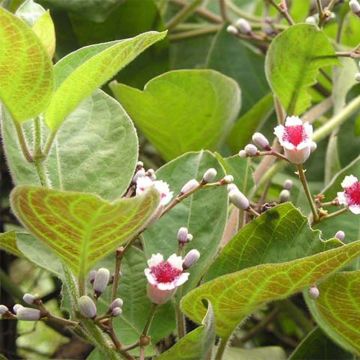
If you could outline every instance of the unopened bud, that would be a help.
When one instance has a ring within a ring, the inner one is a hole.
[[[239,156],[242,158],[246,158],[247,156],[247,155],[246,151],[242,149],[242,150],[239,151]]]
[[[133,177],[132,181],[135,185],[137,181],[140,177],[144,177],[146,174],[146,173],[144,168],[140,168],[135,174]]]
[[[203,178],[203,182],[208,183],[214,180],[217,174],[217,173],[216,169],[212,168],[209,168],[204,174]]]
[[[309,287],[309,296],[313,299],[317,299],[319,297],[320,293],[320,292],[317,286],[316,285]]]
[[[40,310],[32,308],[22,307],[20,309],[19,307],[16,313],[16,316],[18,320],[31,321],[36,321],[40,319],[41,318],[41,314]]]
[[[232,203],[237,207],[244,210],[247,210],[250,206],[249,200],[247,198],[241,191],[237,190],[233,190],[229,192],[229,198],[231,202]]]
[[[310,16],[306,18],[305,21],[306,24],[313,25],[315,26],[318,25],[318,19],[314,16]]]
[[[290,191],[286,189],[283,189],[280,193],[280,203],[283,203],[289,201],[290,197]]]
[[[310,148],[311,154],[313,152],[317,149],[317,145],[316,142],[311,142]]]
[[[183,186],[180,192],[181,194],[185,194],[190,192],[194,190],[199,186],[199,182],[197,180],[193,179],[191,179]]]
[[[198,250],[194,249],[191,249],[186,255],[183,260],[183,266],[184,270],[188,269],[189,268],[195,264],[199,259],[200,257],[200,253]]]
[[[246,34],[250,34],[252,32],[252,28],[250,24],[246,19],[241,18],[236,21],[236,26],[241,33]]]
[[[193,239],[193,235],[189,233],[187,236],[187,242],[191,242]]]
[[[222,179],[222,183],[225,184],[230,184],[234,182],[234,177],[231,175],[227,175]]]
[[[117,317],[117,316],[121,315],[122,311],[123,310],[119,307],[116,307],[112,309],[111,314],[113,317]]]
[[[8,307],[4,305],[0,305],[0,315],[2,315],[8,312],[9,311]]]
[[[293,186],[293,181],[290,179],[286,179],[283,185],[283,188],[287,190],[291,190]]]
[[[94,282],[97,271],[95,270],[91,270],[89,273],[89,282],[92,284]]]
[[[265,150],[271,150],[271,148],[268,140],[262,133],[258,132],[257,132],[253,134],[252,139],[255,145]]]
[[[34,304],[34,303],[37,298],[37,297],[29,293],[25,293],[23,297],[23,301],[28,304],[30,305]]]
[[[152,169],[148,169],[146,173],[146,177],[147,175],[151,180],[155,181],[156,179],[155,171]]]
[[[137,168],[142,168],[144,165],[142,161],[138,161],[137,164]]]
[[[97,271],[93,285],[93,287],[94,291],[98,294],[100,294],[104,292],[106,288],[109,283],[110,277],[110,272],[108,269],[104,268],[101,268]]]
[[[355,76],[355,81],[360,82],[360,73],[356,73]]]
[[[15,304],[13,307],[13,311],[16,315],[18,311],[18,310],[24,307],[20,304]]]
[[[177,236],[178,241],[182,244],[187,243],[188,239],[187,241],[188,233],[188,229],[185,227],[181,227],[178,231]]]
[[[350,8],[353,13],[359,16],[360,16],[360,5],[358,1],[356,0],[350,0],[349,3]]]
[[[123,305],[123,300],[121,298],[117,298],[113,300],[113,301],[110,305],[110,309],[119,308],[121,308]]]
[[[227,191],[229,192],[233,190],[237,190],[237,191],[239,190],[237,186],[236,185],[232,183],[232,184],[227,185]]]
[[[345,238],[345,232],[340,230],[341,231],[336,232],[335,237],[336,238],[341,241],[343,241]]]
[[[95,318],[96,316],[97,311],[96,306],[93,300],[88,296],[84,295],[85,296],[81,296],[78,301],[79,310],[82,315],[87,318]]]
[[[258,150],[256,146],[252,144],[247,144],[249,145],[246,145],[244,149],[248,157],[249,156],[256,156],[258,152]]]
[[[233,35],[237,35],[238,34],[238,30],[235,26],[231,25],[229,25],[226,30],[227,30],[227,32]]]

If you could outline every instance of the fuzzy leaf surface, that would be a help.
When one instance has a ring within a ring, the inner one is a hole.
[[[0,249],[5,251],[16,256],[21,257],[23,256],[22,252],[18,249],[16,242],[16,232],[14,231],[8,231],[8,232],[0,234]]]

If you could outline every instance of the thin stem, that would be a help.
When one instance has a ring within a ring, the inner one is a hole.
[[[256,211],[256,210],[251,207],[250,207],[246,210],[255,216],[257,217],[261,215]]]
[[[227,344],[228,340],[228,338],[222,338],[219,343],[217,351],[215,356],[215,360],[222,360],[222,358],[224,354]]]
[[[347,208],[343,208],[339,210],[326,215],[320,218],[320,221],[323,221],[328,219],[331,218],[338,216],[342,214],[348,210]]]
[[[55,139],[57,133],[56,131],[52,131],[46,142],[43,153],[43,159],[46,159],[51,149],[53,143]]]
[[[262,19],[253,15],[246,13],[248,12],[243,11],[230,0],[229,0],[227,4],[229,9],[236,15],[247,20],[254,22],[261,23],[262,21]]]
[[[311,210],[313,214],[314,222],[318,222],[319,218],[318,212],[313,198],[310,191],[303,167],[302,163],[297,166],[298,171],[298,175],[300,180],[302,184],[307,198],[311,208]]]
[[[193,0],[192,2],[188,4],[182,9],[171,19],[169,21],[166,25],[166,26],[169,31],[173,29],[180,23],[188,18],[195,10],[200,4],[202,0]]]
[[[151,325],[155,315],[156,311],[158,307],[158,305],[153,303],[149,315],[148,319],[146,323],[142,332],[142,336],[147,336]]]
[[[35,158],[34,161],[34,165],[38,176],[41,184],[44,187],[48,187],[48,184],[46,175],[42,160],[38,158]]]
[[[79,295],[81,296],[85,295],[85,287],[86,289],[85,283],[85,279],[83,275],[79,275],[78,280]]]
[[[212,25],[204,27],[197,29],[186,31],[181,32],[174,34],[170,34],[168,38],[172,41],[177,41],[185,39],[204,35],[208,34],[215,33],[221,28],[219,25]]]
[[[185,336],[186,331],[185,330],[185,320],[184,316],[181,311],[180,308],[179,304],[177,304],[176,307],[176,312],[177,328],[178,338],[180,339]]]
[[[75,326],[75,327],[79,325],[79,323],[78,322],[66,319],[53,315],[49,313],[48,313],[47,317],[49,320],[53,320],[53,321],[65,326]]]
[[[223,22],[228,22],[229,20],[227,13],[226,0],[219,0],[219,4],[221,16],[223,20]]]
[[[112,286],[112,290],[111,303],[117,296],[117,292],[119,284],[120,276],[121,262],[124,254],[124,250],[126,250],[122,247],[116,250],[115,270],[114,273],[114,277]]]
[[[267,1],[278,10],[279,13],[285,18],[289,25],[294,25],[295,23],[288,11],[287,6],[284,0],[281,2],[281,6],[277,4],[274,0],[264,0]]]
[[[24,134],[23,130],[21,126],[18,122],[14,121],[14,123],[18,138],[21,150],[26,160],[31,163],[32,161],[33,163],[33,158],[28,148],[28,147]]]

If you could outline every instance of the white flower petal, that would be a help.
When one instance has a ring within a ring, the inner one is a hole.
[[[288,117],[287,117],[285,122],[285,126],[294,126],[303,125],[303,123],[301,119],[297,116],[290,116]]]
[[[283,125],[279,125],[274,128],[274,133],[277,137],[281,145],[283,146],[283,138],[285,133],[285,129]]]
[[[303,125],[304,131],[309,140],[311,140],[313,135],[313,126],[307,122],[306,121]]]
[[[286,141],[282,141],[281,144],[283,147],[283,148],[291,151],[296,149],[296,146],[289,142],[285,140]]]
[[[360,205],[351,205],[350,204],[349,209],[352,213],[357,215],[360,214]]]
[[[173,196],[173,192],[170,191],[169,186],[167,183],[161,180],[158,180],[154,182],[154,185],[156,189],[160,194],[161,199],[160,200],[160,204],[164,206],[168,204],[171,200]]]
[[[296,164],[301,164],[303,163],[309,158],[311,151],[310,147],[307,147],[301,150],[294,149],[296,150],[289,150],[285,148],[284,149],[285,155],[286,157],[291,163]]]
[[[171,283],[159,283],[157,284],[157,288],[162,291],[166,291],[175,289],[176,288],[176,284],[175,286],[174,282],[169,282]]]
[[[338,192],[337,194],[337,198],[340,205],[346,205],[347,207],[347,199],[345,195],[345,192]]]
[[[159,253],[155,254],[153,254],[151,258],[147,261],[148,265],[150,268],[156,266],[162,262],[164,261],[163,255]]]
[[[142,193],[153,185],[153,182],[149,177],[145,176],[141,176],[143,177],[139,177],[136,182],[136,195],[138,195],[142,194]]]
[[[350,187],[357,182],[358,182],[358,178],[353,175],[349,175],[351,176],[345,176],[344,180],[342,181],[341,186],[345,189],[349,187]]]
[[[152,274],[150,269],[148,268],[147,267],[144,271],[146,277],[149,283],[153,285],[157,285],[158,283],[156,279]]]
[[[306,139],[296,146],[297,151],[298,150],[302,150],[308,147],[311,149],[312,145],[312,141],[310,139]]]
[[[188,279],[190,274],[188,273],[183,273],[172,283],[174,283],[176,287],[178,287],[184,284]]]
[[[183,270],[182,263],[183,265],[183,260],[181,256],[177,256],[176,254],[172,254],[168,259],[168,263],[170,263],[172,267],[177,268],[175,269]]]

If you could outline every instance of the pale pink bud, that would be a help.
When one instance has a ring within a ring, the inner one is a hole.
[[[23,301],[28,304],[30,305],[34,304],[34,302],[37,298],[37,297],[29,293],[25,293],[23,297]]]
[[[110,272],[108,269],[104,268],[101,268],[97,271],[93,285],[94,291],[98,294],[100,294],[104,292],[109,282],[110,278]]]
[[[204,183],[208,183],[214,180],[217,174],[217,173],[216,169],[212,168],[209,168],[205,173],[203,177],[203,181]]]
[[[117,317],[117,316],[121,315],[122,311],[123,310],[119,307],[116,307],[112,309],[111,314],[113,317]]]
[[[198,261],[200,257],[200,253],[198,250],[194,249],[193,249],[189,251],[184,258],[183,262],[183,266],[184,270],[188,269]]]
[[[242,149],[242,150],[239,151],[239,156],[242,158],[246,158],[247,156],[247,155],[246,151]]]
[[[234,177],[231,175],[226,175],[222,180],[223,183],[226,184],[230,184],[234,182]]]
[[[89,272],[89,276],[88,279],[89,277],[89,282],[92,284],[94,282],[97,271],[96,270],[92,270]]]
[[[188,229],[185,227],[181,227],[178,231],[177,236],[178,242],[182,244],[184,244],[188,242]]]
[[[144,169],[142,168],[140,168],[135,174],[133,177],[132,181],[134,184],[137,183],[138,179],[142,177],[145,177],[146,173]]]
[[[343,188],[344,192],[338,192],[337,195],[338,201],[340,205],[344,205],[348,207],[350,211],[354,214],[360,214],[360,182],[356,176],[350,175],[351,176],[346,176],[341,184]]]
[[[241,18],[236,21],[236,26],[239,30],[241,33],[246,34],[250,34],[252,32],[252,28],[250,24],[246,19]]]
[[[142,161],[138,161],[137,164],[137,168],[142,168],[144,165]]]
[[[233,190],[229,192],[229,198],[232,204],[233,204],[237,207],[244,210],[248,209],[250,206],[249,200],[247,198],[241,191],[237,190]]]
[[[360,5],[358,1],[356,0],[350,0],[349,3],[350,8],[353,13],[359,16],[360,14]]]
[[[191,242],[193,239],[193,235],[189,233],[187,236],[187,242]]]
[[[345,232],[340,230],[341,231],[336,232],[335,237],[336,238],[341,241],[343,241],[345,238]]]
[[[283,189],[280,193],[280,203],[283,203],[289,201],[290,197],[290,191],[286,189]]]
[[[156,175],[154,170],[152,169],[148,169],[146,173],[146,177],[147,175],[150,179],[154,181],[155,179],[156,181]]]
[[[314,16],[310,16],[305,19],[305,23],[308,24],[316,26],[318,23],[318,19]]]
[[[17,313],[17,312],[20,308],[24,307],[20,304],[15,304],[13,307],[13,311],[16,315]]]
[[[360,73],[356,73],[355,76],[355,81],[360,82]]]
[[[317,299],[319,297],[320,293],[320,292],[317,286],[316,285],[309,287],[309,296],[313,299]]]
[[[252,144],[247,144],[249,145],[246,145],[244,149],[248,157],[249,156],[256,156],[258,154],[258,150],[256,146]]]
[[[227,191],[229,192],[233,190],[239,190],[237,186],[236,185],[232,183],[232,184],[227,185]]]
[[[311,142],[310,149],[311,153],[315,151],[317,148],[317,143],[315,142]]]
[[[121,308],[123,305],[123,300],[121,298],[117,298],[115,299],[114,299],[110,306],[110,309],[119,308]]]
[[[17,319],[27,321],[36,321],[40,319],[41,318],[41,314],[40,310],[31,308],[23,307],[19,308],[18,309],[16,315]]]
[[[233,35],[237,35],[238,34],[238,30],[235,26],[231,25],[229,25],[226,30],[227,30],[227,32]]]
[[[291,179],[287,179],[287,181],[286,179],[283,185],[283,188],[287,190],[291,190],[293,186],[293,181]]]
[[[81,296],[78,301],[79,310],[82,315],[87,318],[95,318],[96,316],[97,311],[96,306],[93,300],[88,296],[84,295],[85,296]]]
[[[9,311],[8,307],[4,305],[0,305],[0,316],[8,312],[9,312]]]
[[[255,145],[265,150],[271,150],[271,148],[268,140],[262,133],[258,132],[257,132],[253,134],[252,139]]]
[[[199,187],[199,182],[195,179],[191,179],[183,186],[180,192],[181,194],[185,194],[190,192],[194,190],[198,187]]]

